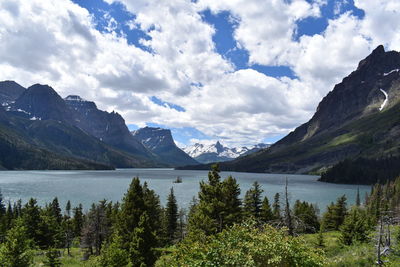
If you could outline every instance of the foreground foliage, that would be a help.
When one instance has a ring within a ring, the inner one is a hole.
[[[254,222],[249,224],[235,225],[231,228],[223,231],[214,236],[189,237],[179,244],[171,256],[160,259],[159,265],[170,266],[324,266],[325,260],[320,250],[310,250],[301,238],[288,236],[285,230],[279,230],[267,225],[258,228]]]

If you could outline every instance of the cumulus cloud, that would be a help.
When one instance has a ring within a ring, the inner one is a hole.
[[[365,11],[365,17],[361,19],[349,12],[340,14],[340,7],[336,16],[328,21],[328,26],[322,33],[294,38],[298,22],[309,17],[321,17],[320,9],[327,1],[283,0],[266,1],[258,0],[200,0],[196,1],[182,0],[161,1],[155,0],[119,0],[134,16],[134,20],[124,22],[130,29],[142,31],[149,37],[138,42],[147,49],[142,49],[128,42],[126,35],[121,31],[117,21],[108,13],[104,13],[102,19],[107,21],[104,32],[96,29],[96,19],[87,10],[68,0],[43,1],[39,0],[17,0],[13,1],[0,1],[0,79],[16,80],[26,87],[37,82],[51,84],[61,95],[78,94],[87,99],[95,100],[100,108],[121,112],[128,124],[144,126],[148,121],[172,127],[193,127],[208,135],[213,140],[219,139],[230,145],[248,145],[260,142],[266,137],[285,134],[311,117],[319,101],[332,87],[357,66],[359,60],[366,56],[376,45],[382,43],[391,49],[400,49],[400,27],[397,22],[400,8],[398,1],[355,0],[355,5]],[[213,38],[216,32],[212,25],[206,23],[200,15],[206,9],[216,14],[226,10],[235,21],[234,38],[238,46],[249,53],[248,69],[236,70],[232,62],[217,53]],[[278,78],[270,77],[251,68],[252,64],[290,66],[297,78]],[[152,96],[183,107],[185,111],[179,111],[167,105],[159,105],[151,100]],[[118,0],[105,0],[110,4]]]

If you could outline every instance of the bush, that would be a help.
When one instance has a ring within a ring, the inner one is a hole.
[[[256,227],[256,223],[249,223],[246,225],[236,225],[214,236],[207,237],[203,236],[201,241],[193,238],[187,238],[178,245],[176,250],[170,255],[159,260],[166,266],[323,266],[325,261],[321,251],[317,249],[311,249],[307,247],[302,239],[288,236],[285,229],[279,230],[267,225],[262,228]]]

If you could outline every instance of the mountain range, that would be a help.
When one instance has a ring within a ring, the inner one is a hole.
[[[320,173],[346,159],[356,159],[361,158],[372,159],[399,156],[400,150],[400,53],[395,51],[385,51],[383,46],[378,46],[371,54],[360,62],[357,69],[339,83],[320,102],[314,115],[308,122],[300,126],[269,148],[219,165],[222,170],[256,172],[283,173]],[[211,164],[186,167],[190,169],[208,169]]]
[[[197,161],[201,163],[221,162],[230,160],[253,153],[265,148],[269,147],[269,145],[260,143],[251,147],[237,147],[231,148],[224,146],[218,141],[216,143],[205,145],[207,144],[195,143],[194,145],[186,147],[183,149],[186,153]]]
[[[0,82],[0,127],[0,148],[2,152],[0,156],[0,169],[106,169],[136,167],[170,167],[198,163],[173,144],[171,133],[164,141],[160,143],[158,148],[154,147],[148,148],[138,136],[134,136],[127,127],[123,118],[118,113],[99,110],[94,102],[85,100],[74,94],[63,99],[51,86],[36,84],[26,89],[13,81]],[[171,149],[167,154],[164,149]],[[170,147],[165,146],[169,142]]]

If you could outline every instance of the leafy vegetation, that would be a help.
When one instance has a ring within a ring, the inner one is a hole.
[[[160,205],[159,196],[137,177],[133,179],[121,203],[114,203],[104,200],[92,205],[88,211],[84,212],[81,205],[74,207],[68,202],[63,213],[57,198],[43,207],[38,206],[34,198],[24,204],[20,201],[6,206],[0,193],[0,262],[5,266],[130,266],[329,266],[370,266],[377,261],[386,261],[388,266],[400,263],[400,232],[397,226],[393,226],[400,202],[400,178],[382,185],[377,184],[362,204],[359,200],[357,205],[348,208],[346,196],[342,196],[328,206],[326,212],[320,217],[315,206],[303,201],[297,201],[290,208],[286,192],[282,196],[277,193],[271,206],[267,197],[262,198],[262,188],[257,182],[246,192],[243,204],[239,198],[240,189],[233,176],[222,180],[217,165],[209,173],[208,180],[201,182],[198,198],[193,201],[186,219],[185,211],[179,210],[172,188],[165,208]],[[377,254],[377,243],[381,249]]]

